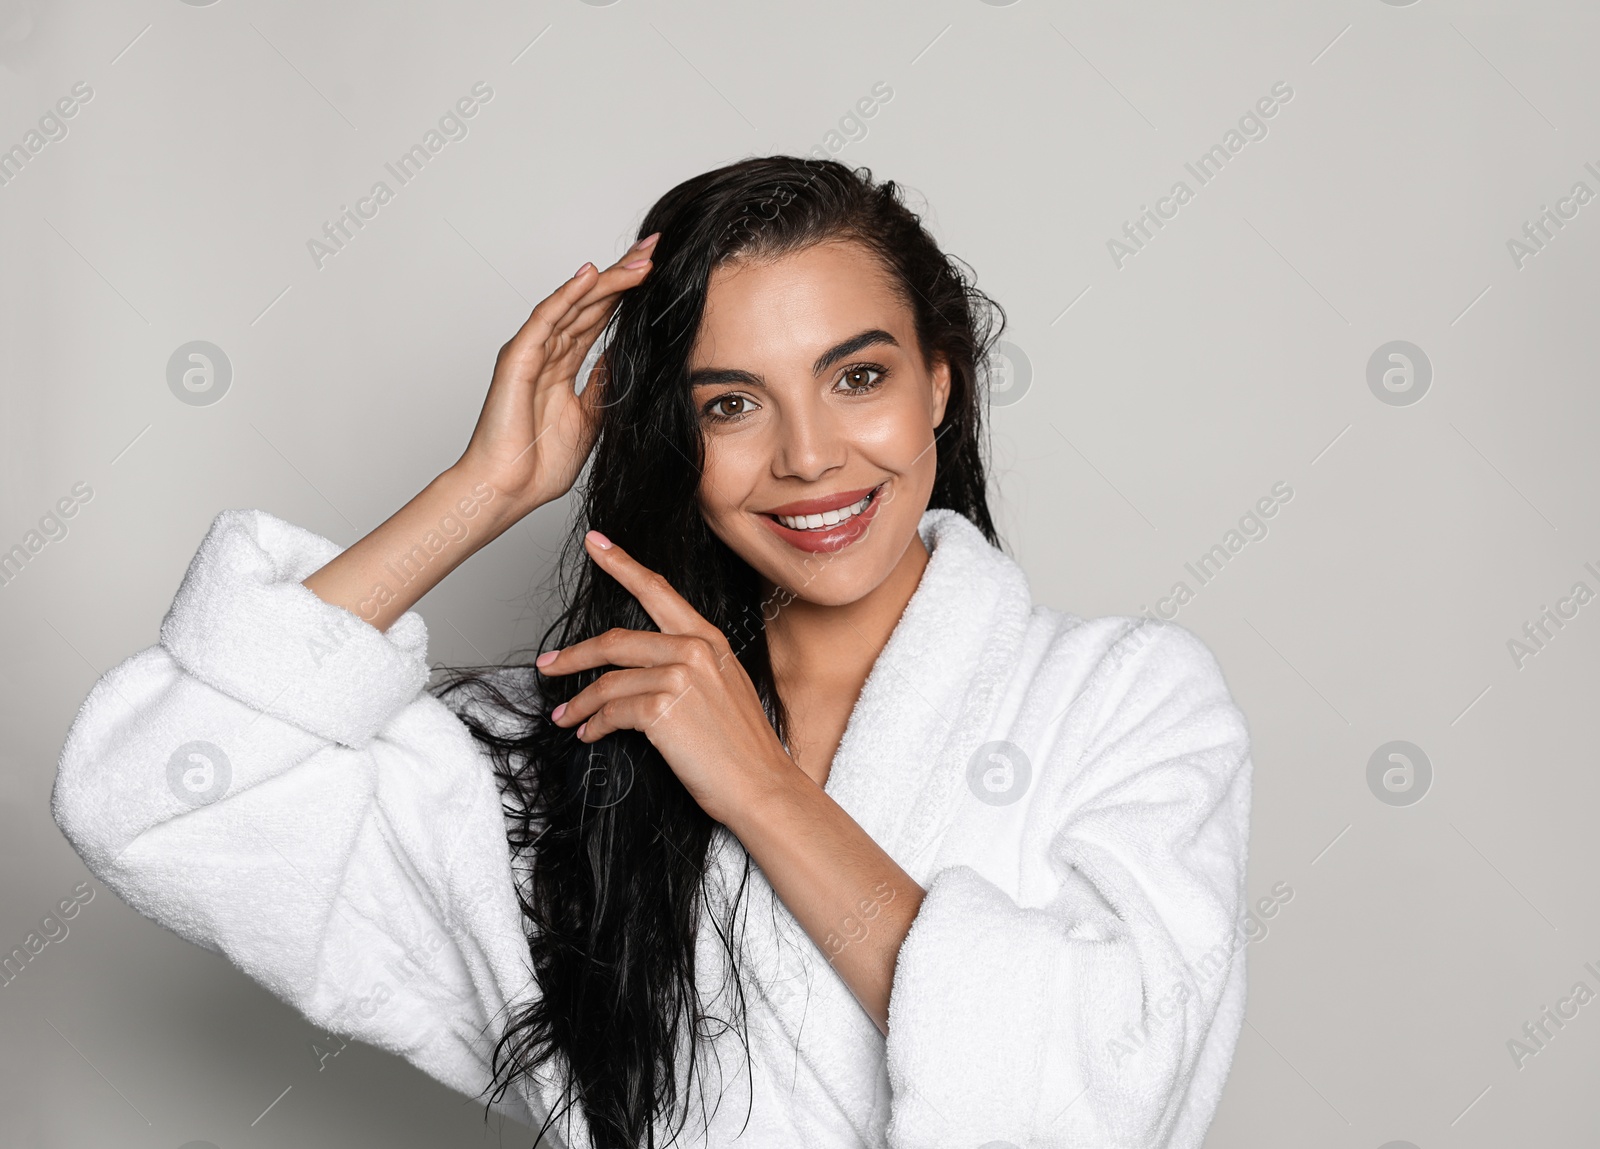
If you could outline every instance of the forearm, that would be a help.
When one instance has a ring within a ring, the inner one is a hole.
[[[751,854],[783,902],[815,942],[879,1028],[887,1034],[889,1000],[898,953],[926,892],[815,782],[796,768],[791,778],[768,789],[760,799],[749,802],[729,826]]]
[[[442,473],[394,515],[304,580],[302,584],[329,603],[350,611],[384,631],[463,561],[500,534],[520,517],[507,498],[488,483],[452,468]]]

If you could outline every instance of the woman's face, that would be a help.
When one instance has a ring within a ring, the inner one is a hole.
[[[689,361],[692,394],[706,441],[706,465],[697,497],[708,526],[767,581],[816,604],[839,605],[856,601],[878,587],[921,540],[915,533],[932,491],[936,460],[934,441],[949,394],[948,364],[924,364],[916,338],[912,312],[895,291],[886,269],[868,249],[854,242],[832,240],[771,261],[731,261],[712,272],[703,319]]]

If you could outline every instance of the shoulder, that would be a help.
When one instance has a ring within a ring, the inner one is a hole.
[[[1087,618],[1042,604],[1032,606],[1029,627],[1030,635],[1049,658],[1079,662],[1100,674],[1121,677],[1155,673],[1179,679],[1210,679],[1222,683],[1221,666],[1208,645],[1195,633],[1181,625],[1144,616],[1111,615]]]
[[[1056,707],[1062,723],[1059,733],[1076,732],[1080,738],[1093,731],[1101,738],[1124,735],[1133,727],[1208,727],[1212,737],[1243,741],[1248,733],[1244,717],[1235,702],[1220,663],[1206,642],[1183,625],[1141,616],[1103,616],[1089,619],[1042,605],[1034,605],[1030,619],[1029,642],[1037,651],[1035,691]]]
[[[1126,848],[1144,851],[1157,841],[1198,841],[1204,825],[1230,857],[1242,850],[1248,826],[1252,770],[1250,732],[1244,715],[1232,696],[1216,657],[1204,641],[1183,625],[1141,617],[1109,616],[1087,619],[1036,606],[1029,627],[1039,645],[1039,658],[1020,709],[1018,743],[1036,769],[1024,816],[1038,834],[1053,835],[1070,825],[1076,835],[1106,834]]]
[[[1013,558],[988,541],[973,523],[950,509],[931,509],[925,513],[920,527],[941,568],[943,590],[970,606],[984,585],[992,587],[996,603],[995,620],[1006,619],[1006,629],[1017,642],[1015,672],[1024,681],[1041,673],[1068,679],[1090,677],[1102,684],[1115,680],[1228,693],[1220,665],[1207,644],[1185,626],[1147,616],[1111,615],[1089,618],[1034,601],[1025,573]]]

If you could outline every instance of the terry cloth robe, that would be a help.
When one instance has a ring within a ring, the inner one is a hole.
[[[752,862],[741,918],[750,1066],[735,1030],[718,1034],[704,1109],[694,1097],[685,1143],[765,1149],[1043,1147],[1199,1147],[1216,1109],[1242,1024],[1245,996],[1243,905],[1251,770],[1246,725],[1209,650],[1184,627],[1145,618],[1083,618],[1033,604],[1024,572],[954,511],[927,510],[918,525],[931,561],[854,706],[824,789],[927,891],[897,957],[885,1039]],[[93,687],[67,734],[52,796],[53,817],[93,873],[137,911],[231,961],[322,1028],[390,1050],[465,1095],[480,1096],[490,1080],[490,1053],[509,1012],[535,997],[500,793],[488,759],[452,708],[427,691],[426,624],[414,610],[382,632],[300,585],[342,548],[261,511],[228,511],[215,518],[162,624],[159,642],[108,671]],[[729,1001],[724,954],[702,908],[696,962],[703,1002]],[[557,1099],[556,1071],[506,1094],[496,1108],[536,1127]],[[720,828],[711,851],[709,903],[744,871],[743,845]],[[577,1106],[555,1128],[561,1145],[592,1149]],[[846,944],[871,929],[880,906],[863,900],[859,920],[840,924]]]

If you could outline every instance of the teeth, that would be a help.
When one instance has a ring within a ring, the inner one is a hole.
[[[871,493],[849,506],[822,513],[802,516],[774,516],[784,526],[798,530],[816,530],[830,528],[860,513],[871,503],[873,497]]]

